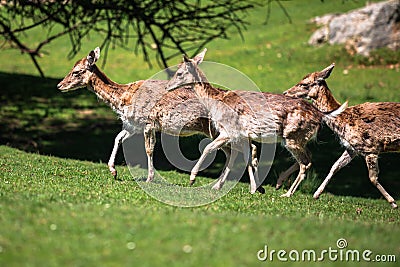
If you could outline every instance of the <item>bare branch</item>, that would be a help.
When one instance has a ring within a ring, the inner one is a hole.
[[[268,0],[267,3],[267,14],[266,19],[264,23],[265,25],[269,23],[268,22],[270,18],[271,10],[271,6],[273,2],[276,2],[285,15],[288,20],[288,21],[291,25],[292,21],[290,14],[287,11],[282,2],[286,2],[291,0]],[[320,0],[322,1],[324,0]]]
[[[208,43],[217,38],[228,38],[228,31],[232,28],[241,35],[247,24],[246,17],[246,11],[259,4],[251,0],[225,0],[213,1],[199,0],[195,1],[189,0],[176,1],[172,0],[135,0],[131,1],[115,0],[83,1],[72,0],[60,1],[35,1],[13,0],[2,5],[2,12],[0,16],[0,33],[9,45],[31,55],[31,59],[41,75],[43,75],[37,59],[41,54],[42,49],[52,41],[68,34],[71,49],[68,56],[73,57],[80,51],[83,37],[89,34],[100,35],[102,39],[101,46],[105,56],[104,65],[107,59],[108,48],[117,46],[137,52],[141,51],[145,61],[151,66],[151,54],[155,54],[156,62],[162,67],[167,68],[171,59],[177,54],[187,53],[191,51],[198,51]],[[33,49],[24,36],[34,29],[41,29],[44,33],[38,45]],[[129,40],[134,40],[130,48]]]

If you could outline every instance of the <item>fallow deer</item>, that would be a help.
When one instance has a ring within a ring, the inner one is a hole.
[[[173,90],[183,85],[191,85],[200,101],[206,107],[217,130],[220,134],[214,141],[207,145],[198,161],[190,173],[190,184],[194,183],[199,168],[208,154],[226,144],[237,145],[242,148],[244,153],[248,153],[251,140],[267,143],[274,143],[282,139],[285,146],[291,153],[299,164],[300,168],[297,178],[288,191],[284,196],[291,196],[305,177],[305,173],[311,166],[310,154],[306,147],[307,142],[316,134],[322,121],[328,121],[345,109],[347,104],[345,104],[329,114],[322,113],[311,104],[301,99],[277,94],[236,90],[226,91],[212,86],[198,66],[203,60],[206,48],[202,55],[193,60],[184,56],[184,62],[167,85],[167,90]]]
[[[197,134],[202,134],[208,136],[217,136],[218,134],[210,122],[208,113],[204,106],[198,101],[193,91],[187,88],[182,87],[178,89],[178,94],[165,91],[168,80],[142,80],[126,84],[119,84],[110,79],[95,65],[100,56],[100,48],[93,49],[87,56],[76,62],[72,69],[56,87],[63,92],[70,91],[86,87],[92,91],[118,114],[123,124],[123,130],[116,136],[110,158],[108,162],[109,169],[113,176],[118,176],[114,163],[118,149],[122,142],[134,134],[144,133],[146,153],[148,158],[148,182],[152,180],[154,176],[153,155],[155,140],[155,131],[162,131],[171,135],[187,136]],[[227,165],[221,175],[214,188],[219,189],[223,185],[219,182],[225,179],[229,173],[231,165]],[[231,154],[230,149],[223,147],[229,162],[233,162],[237,152]],[[257,159],[253,158],[254,168],[256,168]],[[263,188],[259,186],[258,191],[264,192]],[[255,155],[255,146],[253,146],[253,155]],[[156,110],[152,111],[156,106]]]
[[[370,182],[377,188],[390,204],[393,208],[397,208],[395,201],[386,191],[378,181],[379,168],[378,167],[378,154],[386,152],[400,152],[400,103],[388,102],[382,102],[368,103],[369,102],[349,107],[339,115],[332,119],[326,122],[329,127],[339,138],[345,150],[339,159],[335,162],[326,178],[314,194],[314,198],[318,198],[334,174],[349,163],[356,155],[361,155],[365,159],[368,170]],[[332,64],[321,71],[308,74],[296,85],[285,92],[286,95],[303,98],[311,99],[315,107],[324,112],[329,112],[338,108],[340,104],[335,98],[331,92],[325,80],[329,77],[335,65]]]

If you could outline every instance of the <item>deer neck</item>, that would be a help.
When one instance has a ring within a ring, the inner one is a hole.
[[[124,106],[123,99],[123,94],[129,89],[129,85],[119,84],[115,82],[110,79],[94,65],[93,73],[90,79],[88,84],[88,88],[94,91],[96,95],[112,108],[118,112],[122,112],[123,104]]]
[[[329,89],[326,84],[326,86],[322,86],[321,88],[318,92],[317,98],[313,101],[314,105],[318,109],[323,112],[330,112],[339,108],[341,105],[334,97]]]
[[[200,99],[218,99],[221,97],[219,97],[222,92],[219,90],[213,87],[210,83],[206,82],[199,82],[194,85],[194,90],[197,95]]]

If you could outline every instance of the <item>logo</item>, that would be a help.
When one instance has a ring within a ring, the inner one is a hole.
[[[375,254],[370,250],[347,249],[348,245],[347,239],[339,238],[336,243],[336,247],[329,246],[328,248],[320,250],[311,249],[297,250],[294,249],[289,251],[284,249],[270,249],[268,245],[264,245],[264,248],[258,251],[256,255],[259,261],[280,261],[285,262],[289,261],[298,262],[316,262],[329,261],[358,262],[362,261],[369,262],[396,262],[396,255],[392,254]]]

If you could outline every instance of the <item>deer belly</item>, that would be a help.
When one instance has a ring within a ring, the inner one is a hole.
[[[134,134],[143,133],[144,128],[144,124],[137,124],[127,121],[123,121],[123,129],[127,130],[129,133]]]
[[[262,117],[259,119],[247,120],[243,122],[244,130],[247,131],[247,136],[248,136],[253,140],[264,143],[276,143],[277,141],[278,135],[279,137],[278,130],[279,128],[275,121],[272,117],[262,118]]]
[[[272,133],[265,133],[261,134],[251,133],[248,135],[250,139],[261,143],[271,143],[269,144],[277,143],[281,141],[281,138],[277,136],[278,135],[274,132],[270,132]]]

